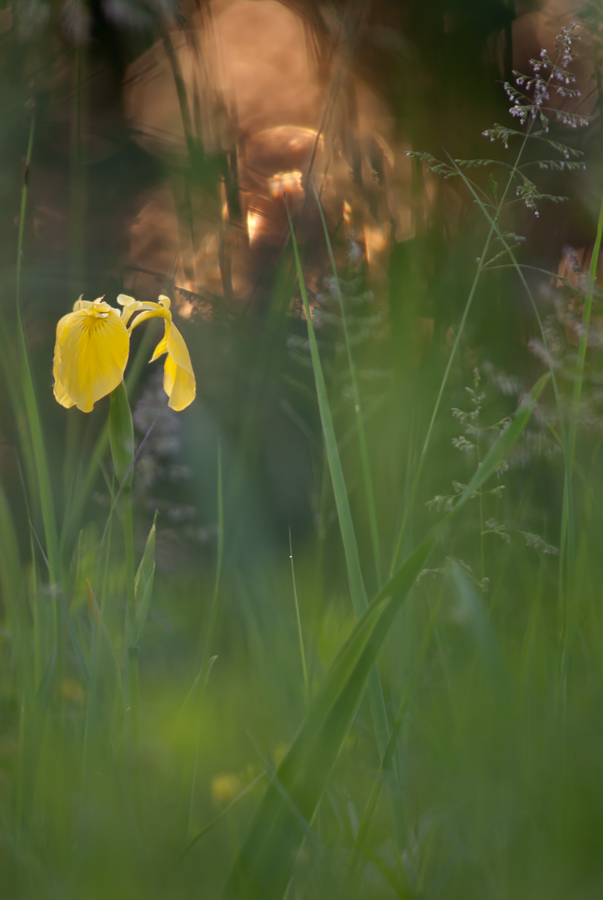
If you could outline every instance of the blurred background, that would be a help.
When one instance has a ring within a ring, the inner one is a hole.
[[[0,878],[7,898],[219,897],[270,772],[283,758],[354,619],[339,517],[328,462],[287,211],[293,221],[369,600],[460,493],[522,398],[544,371],[557,375],[499,473],[446,530],[386,640],[378,663],[389,726],[401,714],[395,766],[385,773],[367,699],[362,700],[306,839],[296,855],[286,897],[595,898],[603,888],[600,559],[602,410],[600,289],[584,332],[584,313],[603,188],[600,120],[603,6],[598,0],[195,0],[15,0],[0,0],[0,312],[3,391],[0,395],[1,582],[0,673]],[[133,490],[136,562],[156,520],[154,592],[140,650],[140,733],[133,759],[128,757],[118,684],[127,667],[123,628],[127,581],[117,522],[106,534],[115,493],[106,432],[108,397],[89,415],[59,407],[51,394],[55,325],[81,295],[113,304],[121,292],[150,302],[167,293],[197,373],[197,401],[181,414],[168,409],[159,364],[146,364],[160,331],[135,332],[127,382],[138,448]],[[579,97],[551,92],[550,104],[571,117],[550,115],[550,132],[522,150],[536,200],[528,203],[515,167],[519,143],[490,142],[483,132],[495,124],[522,129],[502,84],[531,71],[543,48],[556,60],[555,37],[573,21],[579,26],[570,63]],[[19,387],[17,294],[27,343],[56,515],[64,581],[57,587],[48,571],[43,519]],[[94,647],[91,589],[101,605],[107,645],[98,650],[98,681],[92,691],[65,630],[56,673],[46,667],[54,646],[43,627],[59,590],[83,647]],[[493,205],[506,193],[497,221],[515,250],[512,258],[495,238],[488,250],[490,270],[475,279],[490,222],[461,176],[447,177],[411,153],[478,162],[465,173]],[[375,782],[382,790],[359,851],[359,825]],[[29,716],[26,660],[46,712]],[[564,414],[577,430],[571,474],[564,448]],[[578,378],[580,337],[585,334],[585,372]],[[366,441],[359,440],[359,397]]]

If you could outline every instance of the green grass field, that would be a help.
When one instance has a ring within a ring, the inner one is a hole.
[[[80,76],[92,59],[84,45],[57,50],[54,7],[14,7],[14,25],[0,35],[0,99],[5,127],[0,143],[0,380],[0,895],[7,900],[219,900],[411,900],[593,900],[603,893],[603,428],[601,297],[597,269],[603,231],[599,97],[588,122],[546,113],[533,96],[571,71],[570,30],[550,52],[549,68],[522,100],[504,95],[486,51],[500,27],[497,3],[483,4],[493,21],[449,3],[424,20],[413,4],[408,36],[419,56],[397,50],[377,74],[389,78],[396,127],[410,143],[415,237],[389,246],[386,279],[370,273],[359,235],[334,227],[320,205],[311,242],[294,208],[266,309],[177,319],[195,370],[198,398],[182,412],[167,408],[158,361],[146,366],[163,333],[156,317],[132,335],[125,380],[89,412],[60,408],[53,396],[52,364],[56,325],[82,293],[115,306],[122,275],[98,224],[111,230],[111,198],[169,175],[193,193],[220,169],[190,139],[184,171],[161,165],[128,139],[114,158],[87,160],[76,124],[93,88]],[[54,201],[68,221],[64,247],[38,224]],[[560,234],[589,251],[561,272],[549,246],[562,246]],[[600,8],[584,3],[581,37],[598,51]],[[306,277],[314,242],[326,263],[318,294]],[[64,136],[57,139],[53,103],[71,110]],[[471,64],[463,55],[462,35],[475,26],[476,55]],[[68,88],[44,78],[60,64],[72,68]],[[396,84],[411,68],[418,88],[412,98]],[[442,116],[424,104],[435,84],[440,86]],[[151,27],[127,48],[132,59],[150,42]],[[438,62],[421,57],[430,25]]]

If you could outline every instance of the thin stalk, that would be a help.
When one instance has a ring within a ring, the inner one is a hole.
[[[485,563],[484,540],[484,523],[483,500],[483,493],[480,489],[479,494],[479,508],[480,530],[480,576],[482,584],[482,591],[485,575]],[[481,458],[479,432],[478,430],[476,445],[477,453],[477,459],[478,469],[481,464]]]
[[[402,548],[404,539],[414,504],[436,420],[438,416],[444,392],[447,385],[453,362],[456,356],[482,272],[482,260],[486,257],[493,235],[492,227],[487,236],[462,316],[440,385],[425,437],[411,484],[409,494],[395,544],[390,567],[390,578],[396,569]]]
[[[140,694],[139,664],[138,655],[139,652],[137,647],[128,647],[128,675],[129,697],[131,732],[132,744],[135,751],[138,747],[139,741],[139,716]]]
[[[43,617],[41,613],[40,604],[39,590],[35,548],[33,541],[33,535],[30,531],[31,578],[31,582],[33,613],[34,643],[34,672],[35,684],[39,684],[42,673],[42,648],[43,644],[42,627],[42,621]]]
[[[588,337],[600,250],[603,237],[603,198],[602,200],[599,213],[596,237],[589,270],[589,277],[588,288],[585,296],[576,367],[576,374],[572,402],[572,412],[569,430],[569,445],[570,459],[573,470],[577,432],[579,407],[583,384]]]
[[[312,319],[294,228],[286,198],[283,197],[289,224],[300,293],[306,318],[314,378],[327,460],[330,472],[346,562],[352,605],[356,619],[360,619],[367,609],[368,603],[360,563],[360,557],[338,447],[320,356]],[[380,755],[384,754],[390,737],[390,732],[382,686],[377,668],[373,667],[368,679],[368,694],[376,742]],[[396,804],[392,804],[392,812],[398,837],[403,834],[403,826]],[[394,766],[395,773],[399,780],[398,772]]]
[[[576,446],[580,403],[582,392],[589,330],[599,257],[603,235],[603,199],[602,199],[599,212],[595,243],[593,249],[589,271],[588,289],[585,296],[577,358],[568,437],[569,466],[566,471],[563,518],[563,538],[567,536],[568,552],[568,570],[566,576],[568,593],[575,574],[575,539],[573,509],[566,504],[565,497],[569,500],[573,497],[573,484],[575,468]],[[568,599],[567,594],[562,613],[560,625],[561,637],[561,650],[560,659],[561,671],[565,671],[564,661],[567,647],[568,621]]]
[[[433,609],[426,629],[403,697],[398,710],[388,745],[380,763],[367,804],[358,828],[347,868],[347,878],[351,887],[354,883],[359,887],[361,883],[359,867],[361,863],[362,854],[374,815],[384,779],[385,772],[391,767],[395,754],[399,733],[409,704],[416,679],[430,643],[442,597],[441,593]]]
[[[304,682],[306,700],[309,700],[309,684],[304,645],[297,591],[294,565],[292,541],[291,527],[289,527],[289,539],[290,559],[294,600],[295,608],[301,659]]]
[[[493,219],[487,212],[482,201],[472,192],[489,219],[490,225],[478,263],[476,272],[468,296],[462,316],[440,385],[411,486],[402,521],[395,544],[390,569],[390,576],[395,571],[412,511],[436,420],[438,416],[444,392],[447,385],[453,362],[456,357],[479,282],[487,261],[487,254],[495,233],[499,233],[498,224],[499,217],[524,152],[533,124],[532,120],[519,149],[518,154],[497,207]]]
[[[199,674],[193,692],[193,701],[196,706],[197,722],[194,763],[191,781],[188,805],[186,834],[188,835],[192,816],[193,802],[198,770],[202,720],[201,714],[204,691],[211,668],[217,657],[207,658],[214,638],[218,609],[218,600],[221,582],[224,551],[224,511],[221,449],[218,445],[218,476],[217,495],[218,517],[218,541],[216,565],[216,572],[210,608],[209,620],[203,649]]]
[[[133,620],[135,609],[135,575],[134,550],[133,517],[131,488],[125,488],[122,493],[122,505],[125,547],[125,553],[128,607],[130,615],[130,625]]]
[[[565,468],[563,503],[560,533],[560,552],[558,586],[558,628],[560,647],[560,672],[565,671],[563,662],[566,644],[567,594],[567,586],[568,574],[574,571],[574,505],[572,475],[575,463],[574,455],[570,450],[570,434],[566,428],[562,410],[560,390],[554,369],[550,366],[550,374],[558,411]],[[538,324],[545,349],[549,349],[546,335],[537,305],[522,270],[512,250],[497,224],[479,198],[471,183],[453,159],[452,164],[466,185],[485,216],[495,230],[509,256],[530,301]],[[581,339],[584,340],[583,353],[585,358],[588,327],[584,328],[585,315],[589,324],[595,283],[591,277],[592,291],[589,304],[585,301]],[[601,246],[603,204],[601,205],[597,235],[598,241],[597,254]],[[580,394],[575,387],[575,397],[579,403]],[[591,259],[591,272],[594,263]],[[583,358],[581,372],[585,363]],[[594,272],[596,276],[596,262]]]
[[[303,306],[306,317],[310,347],[326,453],[332,480],[348,571],[352,603],[357,619],[365,611],[367,604],[366,595],[347,491],[340,462],[336,437],[317,343],[298,249],[288,205],[285,199],[285,205],[292,237],[294,254]]]
[[[85,267],[86,225],[86,175],[84,155],[85,145],[83,138],[88,94],[87,87],[87,48],[81,47],[74,50],[73,73],[74,86],[72,96],[71,121],[70,170],[69,249],[69,270],[70,294],[74,297],[80,293],[79,287]]]
[[[195,837],[191,839],[180,855],[177,861],[181,862],[188,853],[214,826],[219,821],[245,796],[266,776],[266,772],[263,771],[255,778],[222,810],[205,826],[201,830]]]
[[[17,337],[24,399],[36,473],[37,485],[44,529],[50,581],[51,585],[59,584],[61,577],[61,568],[53,496],[41,425],[21,312],[21,290],[24,237],[27,205],[29,173],[33,148],[35,128],[35,117],[32,117],[26,156],[20,208],[17,251],[15,299],[16,303]],[[60,644],[60,633],[58,603],[54,600],[54,618],[55,640]]]
[[[348,360],[348,365],[351,379],[355,413],[365,490],[378,591],[382,586],[381,553],[374,491],[361,401],[356,368],[354,363],[345,308],[332,247],[322,206],[314,181],[312,179],[312,185],[319,211],[324,232],[340,310]]]
[[[224,547],[224,510],[221,448],[218,446],[218,475],[217,496],[218,518],[218,541],[216,565],[216,572],[210,608],[210,615],[202,657],[202,668],[205,667],[211,645],[214,635],[217,618],[218,602],[223,565]]]

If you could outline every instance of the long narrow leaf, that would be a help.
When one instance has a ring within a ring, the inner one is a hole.
[[[361,617],[367,607],[367,598],[361,570],[359,553],[337,442],[320,355],[313,325],[299,253],[289,209],[286,204],[286,209],[288,217],[298,281],[307,322],[309,342],[322,428],[344,550],[353,609],[357,619]],[[372,677],[369,689],[369,697],[376,738],[380,754],[384,752],[389,739],[389,729],[383,692],[376,672]]]
[[[521,434],[548,379],[545,375],[540,379],[511,423],[490,450],[456,506],[420,544],[379,593],[356,624],[330,668],[322,687],[313,702],[289,751],[276,772],[281,791],[270,784],[254,817],[246,840],[229,876],[223,896],[225,900],[282,900],[291,876],[296,853],[304,836],[298,817],[311,821],[324,791],[330,774],[353,720],[371,671],[398,611],[415,582],[445,525],[451,522],[468,499],[494,472],[498,464],[508,453]],[[282,791],[286,792],[287,802],[283,799]]]

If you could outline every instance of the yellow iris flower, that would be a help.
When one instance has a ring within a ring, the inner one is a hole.
[[[80,299],[75,303],[73,311],[60,319],[57,328],[53,367],[55,399],[67,409],[75,405],[84,412],[91,412],[95,402],[113,391],[122,381],[129,353],[130,336],[133,328],[150,318],[159,317],[164,319],[165,335],[156,348],[151,361],[166,353],[164,372],[164,388],[169,398],[169,406],[175,410],[182,410],[194,400],[196,393],[196,384],[189,353],[182,336],[172,321],[169,298],[161,294],[158,303],[143,303],[121,294],[117,299],[123,308],[122,312],[110,306],[101,298],[91,302]]]
[[[170,299],[164,295],[158,296],[159,303],[139,302],[126,295],[119,295],[117,300],[124,308],[122,316],[127,325],[132,315],[136,316],[129,328],[129,333],[141,323],[151,318],[159,317],[163,319],[165,328],[164,337],[157,346],[150,361],[154,361],[164,354],[167,354],[164,369],[163,387],[169,398],[168,406],[177,411],[184,409],[196,398],[196,382],[188,350],[182,336],[172,320]]]
[[[95,402],[113,391],[122,380],[129,353],[129,335],[125,324],[118,311],[110,306],[100,298],[92,302],[84,301],[81,297],[74,305],[73,311],[60,319],[57,328],[53,367],[55,399],[63,406],[69,408],[75,405],[84,412],[90,412]]]

